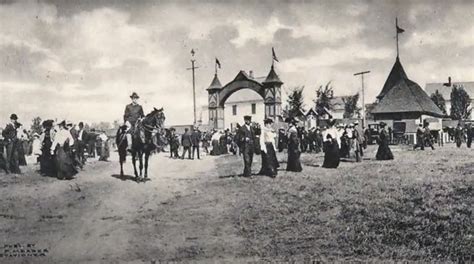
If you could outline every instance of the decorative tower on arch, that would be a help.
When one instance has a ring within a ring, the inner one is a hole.
[[[219,94],[222,88],[222,86],[216,73],[210,85],[207,89],[208,93],[208,104],[209,120],[209,124],[214,128],[220,128],[224,126],[224,111],[223,107],[219,106]]]
[[[281,103],[282,105],[281,96],[281,87],[283,83],[278,76],[275,71],[272,64],[271,69],[264,82],[262,83],[264,88],[264,93],[265,115],[266,118],[272,118],[275,122],[275,123],[279,122],[279,118],[281,115]]]

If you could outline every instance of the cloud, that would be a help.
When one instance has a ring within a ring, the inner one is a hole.
[[[286,87],[306,85],[305,96],[307,106],[312,104],[315,87],[332,80],[337,94],[351,94],[360,90],[360,79],[354,77],[353,73],[362,70],[372,70],[366,81],[367,101],[371,101],[380,90],[395,60],[394,19],[398,15],[401,26],[407,30],[400,38],[401,58],[409,77],[423,86],[426,81],[444,81],[449,75],[460,81],[470,81],[474,68],[472,54],[474,30],[473,5],[470,1],[451,3],[424,1],[399,1],[355,2],[349,1],[219,1],[189,2],[161,1],[157,2],[141,1],[49,1],[18,1],[0,6],[0,88],[8,101],[1,100],[0,123],[7,119],[10,112],[17,112],[25,121],[37,115],[95,122],[122,118],[123,109],[132,90],[138,92],[146,112],[155,106],[166,108],[167,124],[192,123],[192,85],[190,67],[190,50],[195,48],[197,70],[195,76],[198,107],[207,103],[207,88],[214,75],[214,61],[217,56],[222,65],[218,75],[223,84],[231,81],[240,70],[253,70],[256,76],[266,76],[271,64],[271,47],[275,47],[280,62],[275,66]]]
[[[230,41],[238,47],[244,46],[249,40],[255,40],[259,43],[263,44],[267,44],[272,42],[275,32],[281,29],[288,28],[280,23],[277,17],[271,17],[265,26],[261,26],[256,24],[250,20],[246,19],[234,21],[229,21],[236,27],[239,34],[237,38]]]
[[[344,63],[347,64],[352,64],[359,60],[382,59],[389,58],[393,53],[393,51],[387,48],[372,48],[366,45],[357,43],[336,48],[325,48],[321,50],[313,56],[301,58],[293,58],[282,62],[282,70],[286,72],[296,72],[316,67],[333,66]]]

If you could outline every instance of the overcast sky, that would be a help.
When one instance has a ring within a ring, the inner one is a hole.
[[[311,106],[318,86],[332,80],[336,95],[355,94],[360,88],[360,79],[353,76],[356,71],[371,70],[366,79],[366,102],[372,101],[379,92],[395,60],[395,16],[406,33],[400,34],[400,57],[409,78],[424,87],[426,82],[444,82],[449,75],[456,81],[474,81],[474,1],[344,1],[340,0],[314,1],[105,1],[99,0],[13,1],[0,0],[0,124],[4,124],[12,112],[16,112],[25,124],[35,116],[93,122],[121,119],[131,91],[137,91],[146,113],[154,107],[165,107],[166,125],[192,123],[192,85],[190,67],[190,49],[195,48],[198,69],[196,73],[197,101],[203,107],[207,102],[206,87],[210,84],[214,71],[214,58],[218,57],[222,65],[219,76],[223,84],[231,81],[240,70],[253,70],[256,77],[268,74],[271,63],[271,47],[274,46],[280,63],[276,63],[276,69],[287,89],[296,86],[305,85],[306,106]]]

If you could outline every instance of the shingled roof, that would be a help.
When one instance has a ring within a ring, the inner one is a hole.
[[[388,77],[380,93],[377,97],[377,99],[381,100],[386,93],[393,87],[394,87],[397,82],[401,79],[408,79],[408,78],[402,66],[398,56],[397,56],[396,60]]]
[[[266,80],[262,83],[276,83],[283,84],[283,83],[278,76],[275,71],[273,65],[272,65],[269,73],[266,78]]]
[[[218,90],[222,89],[222,86],[218,77],[216,73],[210,85],[207,89],[208,90]]]
[[[374,108],[371,113],[376,115],[377,114],[404,113],[413,113],[424,114],[439,117],[444,117],[443,113],[419,85],[413,81],[409,80],[397,56],[397,59],[381,92],[382,96],[378,104]]]

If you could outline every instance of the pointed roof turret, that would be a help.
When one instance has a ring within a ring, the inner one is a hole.
[[[443,113],[439,108],[421,88],[417,83],[409,80],[400,62],[398,56],[396,61],[381,92],[378,97],[379,101],[371,112],[373,115],[382,114],[390,114],[411,113],[424,114],[439,117],[444,117]]]
[[[275,71],[273,66],[272,64],[271,69],[264,82],[262,83],[276,83],[283,84],[283,83],[278,76]]]
[[[396,60],[388,77],[380,93],[377,97],[377,99],[381,100],[389,90],[393,87],[401,80],[408,79],[408,78],[402,66],[398,56],[397,55]]]
[[[222,89],[222,86],[220,81],[217,75],[216,73],[210,85],[207,89],[208,90],[218,90]]]

